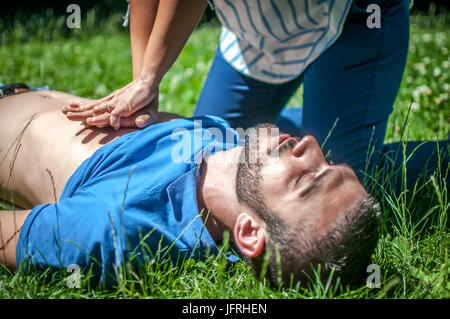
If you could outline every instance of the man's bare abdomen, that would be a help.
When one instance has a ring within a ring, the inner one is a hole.
[[[59,197],[66,182],[80,164],[94,153],[97,149],[116,138],[133,130],[129,129],[123,129],[116,131],[110,128],[86,128],[79,122],[70,122],[61,111],[62,106],[67,105],[70,101],[81,98],[68,94],[54,91],[40,91],[19,94],[11,97],[0,99],[0,197],[24,208],[31,208],[36,205],[56,201]]]

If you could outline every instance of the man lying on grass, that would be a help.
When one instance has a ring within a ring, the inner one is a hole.
[[[109,285],[114,284],[116,267],[126,264],[137,266],[155,259],[181,261],[187,258],[203,258],[209,254],[218,254],[224,232],[229,232],[233,249],[226,254],[230,263],[243,258],[259,276],[264,261],[268,260],[267,275],[272,282],[306,282],[320,263],[322,277],[327,278],[331,271],[345,283],[357,283],[365,276],[371,253],[376,243],[380,216],[379,205],[368,195],[348,165],[329,165],[314,137],[293,138],[279,132],[273,125],[262,125],[248,133],[245,143],[222,119],[216,117],[182,118],[176,115],[162,112],[158,114],[160,122],[142,130],[102,128],[88,128],[66,119],[59,109],[75,97],[62,92],[42,91],[24,93],[0,99],[0,145],[1,157],[0,176],[2,198],[26,209],[24,211],[0,211],[1,242],[0,259],[10,268],[34,266],[60,269],[73,264],[92,271],[93,279]],[[219,132],[228,137],[226,142],[218,138]]]

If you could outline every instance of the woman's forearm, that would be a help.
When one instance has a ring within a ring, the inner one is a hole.
[[[175,61],[190,35],[193,31],[201,18],[207,4],[207,0],[164,0],[156,1],[132,0],[130,4],[130,32],[132,46],[133,66],[133,80],[124,87],[118,89],[102,99],[91,101],[83,105],[79,102],[72,102],[69,107],[65,107],[64,111],[69,119],[88,123],[86,124],[102,127],[107,124],[116,129],[121,127],[122,119],[128,118],[147,106],[152,106],[145,117],[132,119],[140,127],[144,127],[148,122],[148,118],[158,121],[155,113],[158,108],[158,92],[160,82],[167,71]],[[142,58],[140,58],[143,46],[146,38],[148,38]],[[152,15],[156,7],[156,16]],[[150,6],[150,2],[155,6]]]
[[[130,0],[130,38],[132,54],[133,75],[133,79],[137,78],[141,71],[144,54],[155,20],[159,3],[159,0]]]
[[[146,47],[143,59],[140,75],[140,79],[153,85],[160,82],[163,76],[175,61],[186,42],[200,20],[208,2],[204,0],[164,0],[159,2],[156,18]]]

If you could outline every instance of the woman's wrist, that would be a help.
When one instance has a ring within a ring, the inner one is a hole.
[[[138,80],[140,83],[140,84],[149,88],[158,87],[162,77],[161,78],[156,75],[155,73],[151,72],[141,72],[138,78]]]

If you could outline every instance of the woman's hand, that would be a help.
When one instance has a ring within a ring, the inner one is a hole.
[[[109,125],[116,129],[123,127],[137,127],[142,128],[158,121],[157,110],[158,112],[158,86],[151,83],[151,81],[146,81],[139,78],[134,80],[126,86],[115,91],[109,95],[101,99],[81,103],[76,101],[71,103],[70,106],[63,107],[63,111],[70,120],[77,121],[82,121],[90,126],[104,127]]]

